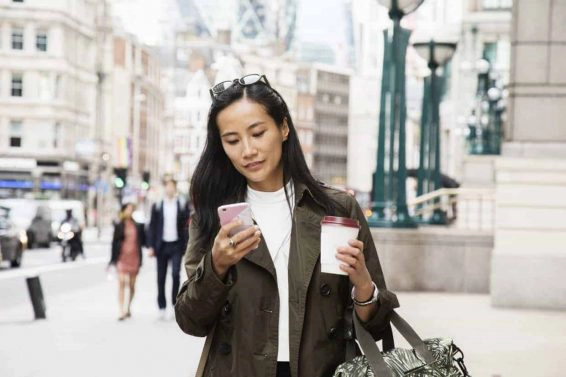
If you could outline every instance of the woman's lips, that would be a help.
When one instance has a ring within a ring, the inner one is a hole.
[[[264,161],[258,161],[260,162],[255,162],[247,164],[244,166],[246,170],[252,171],[256,171],[260,169],[263,162]]]

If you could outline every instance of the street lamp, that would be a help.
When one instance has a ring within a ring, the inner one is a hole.
[[[437,69],[445,65],[452,57],[456,49],[456,43],[438,42],[431,40],[429,42],[413,43],[414,48],[421,57],[426,60],[431,73],[424,81],[424,87],[423,106],[421,122],[420,159],[418,173],[417,196],[441,189],[440,144],[441,146],[440,116],[439,111],[443,81],[437,74]],[[437,224],[446,224],[445,214],[440,208],[440,198],[435,198],[435,208],[430,223]]]
[[[380,0],[378,1],[389,9],[389,16],[393,22],[393,30],[384,30],[384,53],[379,122],[376,172],[373,179],[372,215],[368,219],[368,224],[373,227],[394,227],[407,228],[416,227],[416,224],[409,215],[406,200],[406,158],[405,154],[406,134],[405,128],[406,114],[405,87],[405,57],[411,31],[401,28],[400,23],[402,17],[414,11],[422,4],[424,0]]]
[[[480,59],[476,64],[477,77],[478,81],[475,104],[473,111],[474,116],[469,123],[469,131],[468,142],[469,154],[476,155],[496,155],[500,154],[502,134],[502,115],[505,110],[503,99],[503,91],[501,87],[501,83],[492,69],[491,64],[487,59]]]

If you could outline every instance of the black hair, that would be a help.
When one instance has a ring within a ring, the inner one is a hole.
[[[312,175],[305,160],[295,128],[286,103],[278,92],[263,82],[259,82],[254,84],[245,86],[236,83],[217,95],[213,101],[208,114],[207,135],[205,146],[199,161],[192,177],[190,195],[195,211],[193,220],[197,222],[200,230],[197,240],[197,248],[203,248],[211,242],[220,227],[217,209],[220,205],[245,201],[247,186],[247,179],[237,171],[223,149],[220,133],[217,123],[217,116],[225,108],[244,97],[262,106],[278,127],[283,127],[286,120],[289,130],[287,139],[282,146],[283,181],[288,182],[290,178],[296,183],[303,183],[322,205],[327,213],[332,213],[335,207],[333,201],[324,191],[321,185]],[[289,201],[286,189],[284,185],[286,196]]]

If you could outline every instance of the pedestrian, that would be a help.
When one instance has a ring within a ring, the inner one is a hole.
[[[182,258],[188,241],[188,229],[189,207],[187,202],[178,197],[177,192],[177,181],[171,177],[166,177],[163,181],[165,195],[162,201],[152,204],[150,222],[148,228],[148,245],[150,248],[150,256],[155,256],[157,260],[158,307],[160,312],[159,319],[166,319],[166,301],[165,288],[168,265],[171,264],[172,276],[172,293],[171,298],[173,307],[175,305],[176,299],[180,284],[180,271]]]
[[[194,209],[190,224],[190,241],[184,258],[188,278],[181,288],[175,308],[177,323],[184,332],[196,336],[208,336],[197,375],[292,377],[318,377],[332,375],[335,368],[345,360],[346,345],[351,336],[346,330],[352,323],[346,319],[351,310],[352,297],[356,300],[355,313],[376,339],[382,338],[388,328],[388,316],[398,303],[395,295],[386,288],[377,253],[365,218],[354,197],[344,192],[330,188],[314,179],[308,168],[286,103],[263,75],[250,75],[216,85],[211,89],[212,103],[209,113],[206,145],[193,175],[191,186],[191,198]],[[321,218],[328,215],[353,218],[361,224],[358,238],[337,249],[336,258],[342,262],[340,267],[347,275],[321,274],[320,258]],[[249,202],[256,225],[229,237],[229,232],[239,225],[237,220],[220,227],[217,211],[218,206],[237,202]]]
[[[138,273],[142,263],[142,247],[145,243],[145,233],[143,225],[133,221],[132,215],[136,206],[132,203],[122,205],[119,217],[119,221],[115,223],[112,244],[112,249],[110,265],[115,265],[117,270],[119,286],[118,296],[119,306],[119,320],[121,321],[131,317],[131,307],[135,292],[135,287]],[[125,306],[125,296],[126,286],[130,287],[127,306]]]

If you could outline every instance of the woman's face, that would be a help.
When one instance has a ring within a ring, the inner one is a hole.
[[[283,187],[283,169],[281,161],[282,151],[282,144],[288,137],[289,130],[286,120],[280,128],[261,105],[248,99],[244,98],[233,103],[221,111],[216,118],[224,150],[233,165],[247,180],[251,188],[261,191],[275,191]]]
[[[132,215],[134,211],[134,206],[132,204],[128,204],[125,208],[123,212],[124,217],[127,218],[131,218]]]

